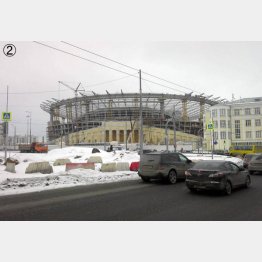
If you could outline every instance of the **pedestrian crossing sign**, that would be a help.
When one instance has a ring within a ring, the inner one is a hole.
[[[12,121],[12,113],[10,112],[2,112],[2,121],[9,122],[7,121]]]
[[[207,129],[209,130],[213,130],[214,128],[214,124],[211,122],[207,124]]]

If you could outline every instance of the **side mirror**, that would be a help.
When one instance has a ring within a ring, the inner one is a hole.
[[[187,162],[188,163],[192,163],[192,160],[188,159]]]
[[[245,171],[245,168],[241,166],[240,169],[240,171]]]

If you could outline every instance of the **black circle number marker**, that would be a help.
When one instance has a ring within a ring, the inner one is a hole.
[[[4,46],[3,51],[6,56],[11,57],[15,55],[16,51],[16,47],[12,44],[8,44]]]

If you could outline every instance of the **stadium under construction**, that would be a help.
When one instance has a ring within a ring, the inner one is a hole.
[[[107,90],[105,94],[98,94],[94,92],[92,95],[86,95],[76,96],[72,98],[60,100],[53,99],[45,101],[40,105],[42,110],[50,114],[50,121],[48,122],[47,135],[49,141],[57,141],[63,138],[65,143],[71,145],[77,143],[88,143],[117,141],[120,143],[138,143],[140,123],[139,119],[140,113],[140,93],[123,93],[121,89],[121,93],[110,94]],[[159,144],[164,143],[163,138],[165,134],[165,129],[174,130],[174,122],[176,131],[193,136],[201,136],[203,128],[203,116],[205,111],[211,106],[223,101],[218,98],[213,99],[209,96],[187,94],[183,95],[171,94],[149,93],[142,93],[142,112],[144,136],[144,142],[150,144]],[[172,145],[172,138],[170,142]]]

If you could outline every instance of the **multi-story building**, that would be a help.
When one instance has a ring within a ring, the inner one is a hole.
[[[231,145],[262,145],[262,97],[256,97],[254,98],[246,98],[234,101],[228,103],[218,104],[209,108],[204,117],[204,142],[207,150],[211,150],[213,140],[214,144],[214,149],[223,150],[228,150]],[[214,130],[209,130],[206,128],[207,124],[213,122]]]

